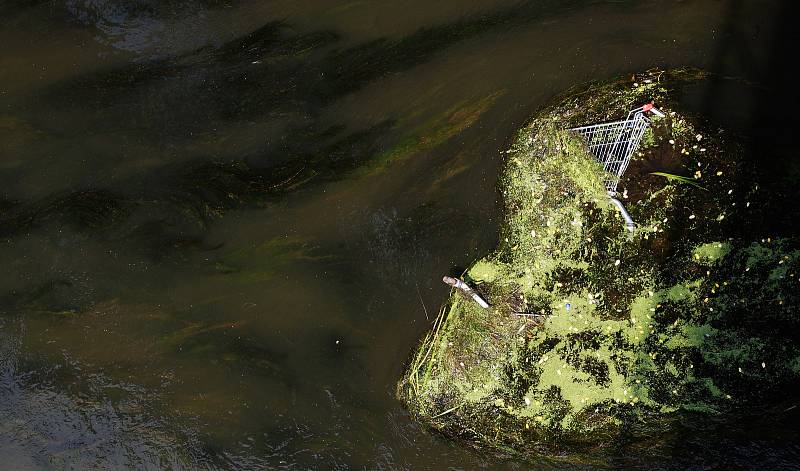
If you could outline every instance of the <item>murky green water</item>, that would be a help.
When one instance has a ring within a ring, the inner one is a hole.
[[[792,114],[784,101],[777,112],[770,99],[789,95],[790,76],[778,66],[794,50],[786,3],[726,0],[402,2],[151,0],[7,0],[0,3],[0,267],[0,455],[7,469],[198,469],[521,469],[529,466],[473,453],[413,424],[393,396],[404,363],[448,294],[440,275],[456,273],[494,246],[497,215],[495,179],[502,151],[516,129],[549,98],[577,83],[655,67],[697,65],[722,74],[711,86],[686,99],[770,146],[770,156],[792,157]],[[778,425],[744,417],[739,428],[710,422],[665,439],[665,446],[651,451],[621,446],[601,455],[542,459],[542,466],[609,464],[645,467],[787,465],[800,460],[795,409]]]

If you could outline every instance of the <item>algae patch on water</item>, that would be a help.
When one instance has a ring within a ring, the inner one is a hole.
[[[791,235],[764,238],[740,229],[752,215],[745,199],[759,188],[746,180],[745,151],[721,130],[683,112],[674,98],[682,86],[704,77],[697,71],[650,72],[639,77],[635,86],[626,80],[584,87],[539,113],[518,135],[507,155],[499,185],[505,206],[498,248],[466,271],[463,277],[489,300],[493,308],[484,310],[455,291],[415,353],[397,392],[415,418],[445,434],[516,455],[551,455],[565,449],[594,449],[620,440],[643,440],[689,414],[720,416],[745,407],[760,407],[780,400],[780,390],[797,383],[800,352],[791,332],[797,331],[796,305],[800,251]],[[667,117],[654,121],[619,188],[638,227],[631,237],[603,188],[603,171],[570,127],[622,115],[628,110],[654,99]],[[685,179],[666,179],[652,174],[660,169]]]

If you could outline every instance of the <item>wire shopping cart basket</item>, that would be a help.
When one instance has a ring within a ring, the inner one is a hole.
[[[630,111],[625,120],[583,126],[569,129],[585,137],[588,149],[598,162],[602,164],[607,176],[604,183],[612,202],[620,211],[625,220],[627,229],[633,233],[635,224],[621,202],[615,198],[618,184],[629,164],[633,154],[637,149],[642,137],[650,123],[650,119],[644,114],[650,112],[661,118],[665,115],[650,103]]]
[[[629,164],[631,157],[638,147],[640,141],[651,121],[644,113],[651,112],[660,117],[665,116],[651,103],[630,111],[625,120],[616,121],[573,128],[571,130],[581,135],[586,139],[589,151],[603,167],[607,175],[605,186],[611,196],[615,196],[618,183]]]

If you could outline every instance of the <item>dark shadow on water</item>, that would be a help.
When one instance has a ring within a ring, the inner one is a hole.
[[[751,6],[740,0],[732,0],[726,3],[727,16],[723,18],[719,44],[712,69],[715,73],[704,88],[692,98],[702,114],[736,132],[741,133],[748,142],[752,180],[740,185],[745,190],[758,180],[763,186],[763,191],[756,197],[758,206],[772,209],[758,214],[752,224],[759,227],[764,236],[781,234],[797,235],[800,224],[796,202],[800,196],[800,160],[797,156],[797,131],[800,121],[797,111],[800,102],[792,66],[800,36],[794,22],[800,12],[797,2],[785,1],[775,2],[775,14],[769,19],[773,24],[748,23],[743,17]],[[775,34],[770,38],[765,38],[765,29]],[[768,45],[766,49],[759,46]]]
[[[49,105],[58,104],[65,109],[78,108],[114,114],[114,120],[99,119],[92,123],[92,129],[99,130],[109,126],[128,127],[153,136],[187,135],[187,131],[208,132],[223,124],[299,112],[313,117],[325,105],[388,75],[399,73],[431,60],[446,48],[502,29],[511,28],[567,11],[583,3],[575,0],[567,2],[550,0],[545,2],[527,1],[474,18],[464,18],[449,24],[424,28],[399,39],[382,38],[348,47],[338,47],[342,39],[332,30],[297,34],[286,21],[273,21],[248,34],[217,47],[209,46],[178,56],[161,58],[90,73],[55,85],[42,98]],[[119,113],[120,105],[130,110],[134,113]],[[140,119],[144,111],[151,121]]]
[[[49,196],[40,200],[27,202],[4,201],[5,209],[0,217],[0,235],[7,237],[43,227],[55,228],[68,227],[85,235],[130,242],[140,241],[157,259],[182,246],[193,245],[201,240],[210,223],[230,209],[269,204],[283,195],[313,183],[318,184],[341,178],[364,163],[382,149],[381,141],[392,126],[392,122],[384,122],[366,130],[349,134],[328,144],[312,138],[317,147],[313,148],[302,140],[299,144],[287,143],[283,153],[294,157],[267,168],[256,168],[242,161],[214,161],[174,165],[161,168],[159,172],[126,184],[126,192],[113,192],[105,190],[86,190]]]

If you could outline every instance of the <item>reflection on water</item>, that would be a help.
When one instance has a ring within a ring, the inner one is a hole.
[[[768,78],[771,46],[780,34],[781,2],[753,5],[717,0],[632,2],[608,1],[381,2],[92,1],[12,2],[0,4],[0,37],[8,52],[0,57],[0,262],[0,453],[13,468],[311,468],[430,469],[523,466],[475,454],[427,432],[410,421],[392,395],[403,364],[447,295],[440,275],[457,272],[493,246],[497,221],[495,179],[503,148],[528,116],[549,98],[576,83],[657,66],[696,64],[755,84],[732,101],[729,93],[701,93],[696,103],[710,96],[746,127],[762,83],[782,84]],[[768,428],[756,420],[757,437],[720,427],[688,432],[661,450],[609,450],[605,457],[570,456],[568,462],[652,466],[709,464],[745,462],[754,453],[777,466],[799,459],[791,421]],[[543,458],[541,466],[563,463]]]

